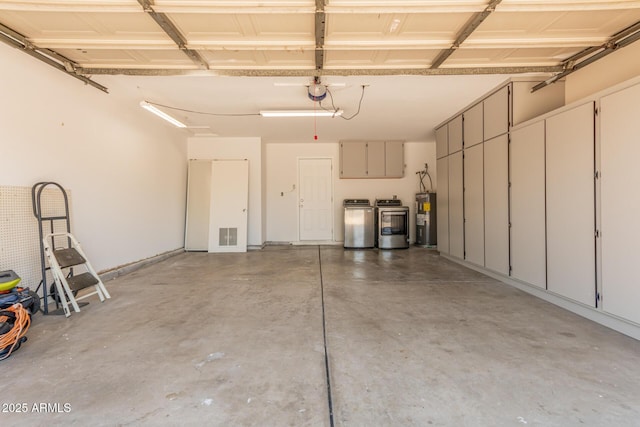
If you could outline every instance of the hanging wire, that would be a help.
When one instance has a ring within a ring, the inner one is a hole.
[[[363,85],[361,86],[362,90],[361,95],[356,113],[349,117],[341,116],[337,116],[345,120],[350,120],[357,116],[360,112],[366,86]],[[334,100],[332,93],[327,86],[327,92],[329,95],[331,101],[332,109],[329,109],[323,106],[321,101],[318,103],[323,110],[335,113],[339,110],[335,105]]]
[[[197,114],[226,117],[232,117],[255,116],[260,116],[260,113],[218,113],[197,111],[193,110],[180,108],[161,104],[149,101],[144,101],[150,104],[155,106],[185,112]]]
[[[161,107],[177,111],[211,116],[226,117],[241,117],[260,116],[260,113],[225,113],[207,112],[188,109],[181,108],[144,100],[149,104],[153,105],[157,107]],[[350,120],[356,117],[360,113],[365,91],[366,85],[361,85],[362,90],[358,105],[357,111],[352,115],[348,117],[342,116],[336,116],[346,120]],[[336,113],[338,109],[335,105],[333,95],[328,86],[327,85],[326,90],[331,100],[332,109],[328,109],[322,105],[322,101],[317,102],[318,106],[325,111]],[[317,84],[314,80],[314,86]],[[314,109],[316,104],[314,100]]]

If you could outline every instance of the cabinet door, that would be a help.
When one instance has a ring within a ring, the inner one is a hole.
[[[384,143],[385,152],[384,153],[386,161],[385,173],[386,177],[395,178],[400,178],[404,176],[404,143],[397,141],[388,141]]]
[[[466,260],[480,266],[484,266],[484,200],[483,169],[483,146],[480,144],[464,150],[464,241],[465,247],[464,252]]]
[[[449,253],[449,199],[448,195],[449,191],[448,162],[448,156],[437,160],[437,196],[438,200],[437,207],[437,246],[439,252],[447,254]]]
[[[380,178],[385,177],[385,141],[373,141],[366,143],[367,151],[367,177],[372,178]]]
[[[508,135],[503,135],[484,142],[484,190],[485,236],[485,264],[486,268],[505,275],[509,274],[509,236],[508,173]]]
[[[477,144],[483,142],[483,104],[479,103],[472,107],[463,114],[463,129],[464,147],[467,148]]]
[[[448,127],[446,124],[438,128],[437,128],[435,132],[436,142],[436,154],[437,160],[448,155]]]
[[[640,240],[640,223],[637,216],[640,211],[640,199],[637,195],[637,187],[640,180],[640,169],[637,164],[640,157],[640,145],[637,140],[640,133],[640,85],[636,85],[602,98],[600,106],[601,200],[601,241],[602,263],[602,307],[604,311],[640,324],[640,288],[637,271],[639,262],[637,245]]]
[[[509,84],[485,99],[483,103],[484,105],[484,139],[487,140],[506,133],[509,128],[509,114],[510,110],[509,107],[510,103],[509,96]]]
[[[511,132],[510,151],[510,181],[511,185],[510,204],[511,239],[510,244],[511,276],[535,286],[546,289],[545,213],[545,171],[544,122],[540,121]]]
[[[463,159],[462,152],[460,151],[449,156],[448,174],[449,178],[449,247],[451,255],[463,259],[464,257],[464,228],[463,173]]]
[[[595,213],[594,160],[594,103],[591,102],[548,118],[546,122],[546,179],[547,243],[547,289],[551,291],[588,305],[595,307],[596,274],[595,257]]]
[[[448,148],[450,154],[462,150],[463,144],[463,125],[462,114],[452,119],[448,124]]]
[[[363,178],[367,176],[367,171],[366,142],[351,141],[349,142],[342,142],[340,145],[340,150],[341,178]]]

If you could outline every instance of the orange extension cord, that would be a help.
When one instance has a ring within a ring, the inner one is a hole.
[[[13,328],[6,333],[0,336],[0,351],[10,347],[9,351],[0,358],[0,361],[9,357],[20,340],[28,331],[30,324],[30,317],[28,312],[21,304],[17,303],[3,310],[13,312],[16,317]],[[6,322],[9,318],[6,316],[0,316],[0,322]]]

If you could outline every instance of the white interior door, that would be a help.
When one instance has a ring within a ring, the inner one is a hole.
[[[248,160],[213,160],[211,171],[211,188],[209,241],[208,252],[246,252],[247,246],[248,191],[248,181],[249,175]]]
[[[299,159],[298,169],[299,173],[299,241],[327,241],[333,239],[332,198],[332,159]]]

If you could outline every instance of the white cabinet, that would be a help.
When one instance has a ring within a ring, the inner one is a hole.
[[[472,263],[480,266],[484,266],[484,208],[483,157],[483,144],[478,144],[464,150],[464,239],[465,247],[464,252],[466,260]]]
[[[462,150],[463,146],[463,119],[462,115],[458,115],[450,121],[449,121],[447,125],[448,129],[448,150],[449,154],[451,154]]]
[[[525,156],[515,159],[516,164],[523,164],[523,171],[514,171],[517,189],[515,211],[519,228],[510,241],[509,168],[509,134],[513,126],[564,105],[564,83],[553,85],[532,94],[530,89],[539,82],[528,79],[511,79],[448,120],[435,130],[437,159],[448,158],[447,167],[448,202],[447,210],[448,228],[441,224],[438,231],[438,241],[448,237],[448,254],[461,258],[495,272],[508,275],[510,270],[509,262],[510,256],[515,250],[515,271],[518,278],[544,288],[546,284],[545,259],[545,237],[544,124],[539,130],[539,141],[534,150],[537,157],[530,159]],[[531,168],[535,169],[535,194],[526,194],[531,183],[526,173]],[[533,237],[533,253],[529,255],[528,238]],[[445,208],[441,206],[438,220],[442,220]],[[438,183],[439,189],[443,180],[439,172]],[[464,160],[457,154],[464,149]],[[509,247],[514,242],[518,245],[515,249]],[[534,207],[529,207],[532,200],[536,203]],[[521,224],[531,219],[534,223]],[[528,150],[529,146],[525,144],[521,148]]]
[[[340,144],[340,178],[402,178],[404,175],[404,143],[401,141],[342,141]]]
[[[436,129],[435,133],[436,141],[436,155],[437,159],[443,158],[448,155],[448,128],[447,124],[446,124]]]
[[[544,144],[545,132],[544,122],[542,121],[512,131],[510,149],[510,205],[511,237],[510,242],[511,276],[524,282],[546,289],[545,209],[545,148]]]
[[[363,141],[340,142],[340,178],[363,177],[367,177],[367,143]]]
[[[593,307],[596,305],[595,223],[594,208],[595,204],[594,167],[594,103],[590,102],[547,118],[545,122],[546,126],[546,212],[547,244],[547,290]]]
[[[510,117],[510,104],[509,100],[510,90],[510,86],[506,85],[488,97],[483,101],[484,107],[484,138],[488,140],[500,135],[507,133],[509,129]]]
[[[484,141],[483,130],[484,125],[483,122],[483,103],[478,103],[463,113],[463,125],[464,147],[467,148],[480,143]]]
[[[399,141],[384,141],[385,176],[387,178],[402,178],[404,175],[404,143]]]
[[[485,268],[505,275],[509,273],[509,214],[508,163],[508,135],[503,135],[484,142],[484,192]]]
[[[385,141],[370,141],[366,143],[366,150],[367,170],[366,177],[371,178],[382,178],[386,176],[385,167]]]
[[[637,217],[640,210],[640,199],[637,195],[638,183],[640,183],[640,169],[637,164],[640,157],[640,84],[632,86],[601,98],[600,109],[601,207],[602,294],[602,307],[604,311],[640,324],[640,286],[637,272],[640,259],[637,247],[640,240],[640,222]]]
[[[449,254],[449,179],[448,175],[449,171],[448,167],[449,159],[448,157],[444,157],[437,160],[437,182],[438,188],[437,195],[438,199],[437,208],[437,246],[439,252]]]
[[[461,150],[448,157],[449,161],[448,167],[449,187],[449,251],[450,255],[463,259],[464,257],[464,224],[463,201],[463,156]]]

